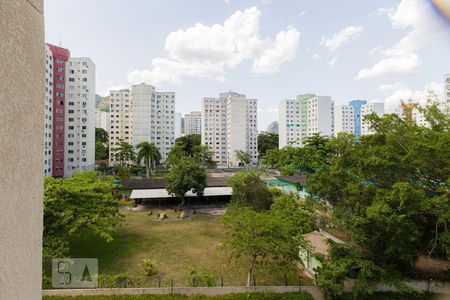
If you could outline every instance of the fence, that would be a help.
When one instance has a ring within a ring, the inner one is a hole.
[[[157,288],[135,288],[87,289],[46,290],[43,291],[43,296],[75,296],[86,295],[90,296],[107,295],[132,295],[155,294],[175,294],[198,295],[214,296],[217,295],[241,293],[270,292],[277,293],[300,292],[306,292],[311,294],[315,300],[324,300],[323,294],[318,287],[314,286],[254,286],[250,287],[238,286],[230,286],[226,287],[179,287]]]

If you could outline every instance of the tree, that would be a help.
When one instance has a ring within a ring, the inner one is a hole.
[[[96,142],[98,141],[105,144],[108,143],[109,139],[108,132],[102,128],[95,128],[95,138]]]
[[[120,142],[119,140],[119,145],[111,150],[113,154],[115,160],[118,161],[121,166],[124,166],[130,162],[136,161],[135,160],[136,156],[133,145],[130,144],[122,140]]]
[[[264,157],[262,156],[266,155],[267,151],[274,149],[278,149],[279,145],[279,134],[275,133],[262,133],[258,135],[258,151],[259,157]]]
[[[48,261],[51,257],[62,257],[67,254],[71,246],[71,237],[88,233],[92,233],[107,241],[112,241],[114,233],[122,218],[118,211],[119,202],[117,194],[117,189],[111,179],[106,177],[102,177],[91,171],[77,173],[71,178],[57,179],[50,177],[45,177],[44,196],[44,209],[43,254],[44,261]]]
[[[347,230],[353,241],[369,253],[368,258],[376,264],[403,270],[411,269],[411,263],[420,255],[429,255],[446,258],[450,258],[450,232],[447,227],[450,222],[450,154],[448,147],[450,143],[450,117],[440,112],[434,105],[423,110],[431,127],[423,127],[412,124],[396,115],[387,115],[380,117],[373,115],[368,117],[376,134],[362,136],[359,143],[352,142],[349,136],[341,135],[326,143],[327,154],[316,171],[308,177],[308,189],[314,194],[326,200],[334,206],[333,214],[343,229]]]
[[[175,144],[181,146],[182,151],[184,152],[182,156],[188,156],[193,157],[195,152],[196,147],[201,145],[201,135],[197,134],[191,134],[193,135],[188,135],[180,137],[176,139]]]
[[[239,203],[233,203],[228,208],[226,214],[221,218],[226,232],[226,240],[222,244],[230,250],[230,255],[236,259],[243,259],[247,266],[247,286],[251,286],[251,281],[254,268],[259,260],[263,260],[270,256],[277,254],[277,250],[280,249],[280,245],[285,241],[287,236],[282,224],[275,219],[269,212],[257,212]]]
[[[109,154],[108,143],[109,138],[108,137],[108,133],[102,128],[95,128],[95,159],[98,160],[103,160],[108,159]]]
[[[194,158],[190,157],[181,157],[171,168],[169,172],[166,176],[167,182],[167,191],[170,193],[182,198],[181,207],[185,204],[185,195],[188,191],[192,190],[197,196],[202,196],[206,185],[207,176],[206,171]]]
[[[237,159],[240,163],[239,164],[244,166],[248,166],[250,164],[251,160],[251,156],[248,152],[241,150],[235,150],[235,154]]]
[[[177,139],[175,144],[172,148],[168,156],[167,160],[167,164],[170,166],[176,164],[181,157],[193,157],[198,163],[207,168],[212,168],[217,165],[213,159],[213,152],[205,145],[200,144],[201,140],[200,135],[186,135],[188,136],[181,137]]]
[[[250,207],[256,211],[261,211],[269,209],[272,202],[272,196],[266,185],[260,178],[260,173],[251,169],[250,171],[240,172],[230,178],[229,183],[233,190],[232,200],[234,201],[241,202]]]
[[[146,176],[149,180],[151,173],[155,170],[157,163],[158,165],[161,159],[161,155],[158,148],[156,147],[154,143],[142,142],[136,146],[136,147],[138,151],[136,160],[139,165],[143,159],[146,169]]]

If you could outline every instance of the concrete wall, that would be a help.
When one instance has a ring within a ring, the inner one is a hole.
[[[43,181],[43,165],[45,74],[44,21],[42,0],[0,0],[0,171],[0,299],[17,300],[28,299],[26,300],[41,299],[42,205]]]

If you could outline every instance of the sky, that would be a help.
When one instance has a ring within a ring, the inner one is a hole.
[[[332,97],[336,105],[345,104],[354,99],[365,99],[371,102],[384,102],[387,110],[394,108],[401,99],[423,102],[430,88],[443,98],[443,75],[450,73],[450,20],[444,16],[450,16],[450,0],[338,0],[146,0],[45,0],[46,42],[68,48],[72,57],[90,57],[96,65],[96,93],[107,96],[110,89],[131,88],[132,84],[146,82],[156,87],[157,91],[176,91],[176,111],[183,114],[200,109],[202,97],[217,97],[219,93],[230,90],[245,94],[247,98],[258,99],[258,128],[263,131],[271,121],[277,121],[279,100],[295,98],[299,94],[311,93]]]

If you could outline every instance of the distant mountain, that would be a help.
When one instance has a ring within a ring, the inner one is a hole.
[[[96,95],[96,108],[101,109],[99,110],[109,112],[109,96],[107,96],[103,97],[97,94]]]
[[[278,134],[279,132],[279,125],[278,121],[273,121],[275,122],[270,123],[267,128],[266,131],[270,133],[274,133]]]

